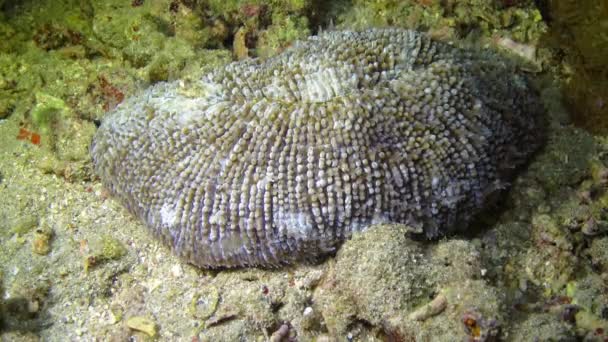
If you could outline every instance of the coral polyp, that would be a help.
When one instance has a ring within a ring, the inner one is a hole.
[[[91,149],[95,170],[106,187],[183,259],[202,267],[277,266],[301,260],[311,260],[335,250],[347,237],[376,223],[402,223],[434,237],[468,226],[473,216],[486,206],[490,197],[507,183],[514,172],[542,144],[542,105],[523,74],[507,59],[489,51],[467,50],[436,41],[419,32],[396,29],[328,32],[297,43],[278,56],[264,60],[251,59],[230,64],[194,82],[159,83],[118,105],[105,119],[95,136]]]

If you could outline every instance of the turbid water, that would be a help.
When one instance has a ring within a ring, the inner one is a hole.
[[[573,73],[581,70],[571,48],[560,50],[560,41],[551,40],[553,23],[562,21],[575,26],[570,35],[577,38],[578,23],[597,23],[602,4],[581,6],[572,18],[557,17],[564,9],[549,1],[538,6],[529,1],[374,1],[292,1],[265,3],[258,1],[50,1],[22,2],[0,1],[0,271],[0,334],[4,340],[119,340],[134,339],[231,341],[436,340],[569,340],[606,338],[608,299],[604,293],[608,242],[608,139],[572,125],[572,115],[580,124],[569,89]],[[426,30],[432,39],[474,50],[492,49],[517,65],[517,72],[525,74],[546,110],[546,145],[505,184],[494,183],[499,199],[480,214],[464,231],[433,240],[419,237],[417,225],[376,224],[348,239],[338,250],[312,263],[297,263],[278,269],[203,270],[176,256],[113,196],[94,172],[90,154],[91,140],[109,110],[163,81],[175,82],[176,89],[185,89],[205,75],[216,72],[232,61],[258,57],[265,60],[287,50],[293,43],[324,31],[389,27]],[[591,63],[584,65],[585,80],[596,74]],[[594,92],[593,106],[602,104],[601,93]],[[583,55],[589,52],[583,43],[575,44]],[[602,121],[593,121],[601,133]]]

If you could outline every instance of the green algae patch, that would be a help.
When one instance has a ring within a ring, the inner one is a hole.
[[[103,260],[116,260],[120,258],[125,255],[127,251],[123,244],[118,240],[110,236],[106,235],[102,237],[102,248],[100,256]]]
[[[553,295],[561,292],[568,282],[574,275],[577,265],[577,258],[574,252],[574,245],[572,242],[572,235],[551,216],[544,214],[533,216],[532,227],[532,240],[539,245],[547,245],[541,249],[534,248],[528,250],[524,268],[529,281],[542,289],[547,296]]]
[[[96,267],[106,262],[118,260],[127,254],[127,250],[121,242],[115,238],[109,235],[102,235],[100,239],[96,240],[89,244],[90,251],[84,259],[83,264],[85,272],[89,271],[94,267]]]
[[[55,159],[51,168],[53,173],[61,174],[68,180],[83,179],[87,177],[86,172],[81,170],[86,167],[83,163],[89,160],[88,146],[95,131],[94,124],[77,118],[71,107],[66,102],[59,98],[42,92],[37,92],[35,96],[35,104],[29,114],[33,127],[34,132],[39,132],[42,138],[40,144],[52,153],[47,157]]]
[[[491,2],[483,0],[449,1],[437,1],[433,0],[417,1],[410,0],[404,1],[381,0],[377,1],[356,0],[351,2],[341,1],[335,2],[328,11],[336,14],[338,27],[364,29],[370,27],[400,27],[427,30],[438,38],[447,39],[453,39],[457,37],[476,36],[486,37],[499,36],[509,36],[519,42],[526,43],[532,43],[537,42],[546,30],[546,25],[542,20],[541,12],[530,2],[522,3],[517,6],[500,6],[499,2]]]
[[[310,24],[309,15],[318,9],[316,4],[312,1],[306,0],[284,1],[248,1],[236,0],[232,1],[211,1],[207,4],[217,16],[215,27],[212,32],[221,26],[224,32],[234,32],[232,37],[234,54],[237,59],[243,59],[249,57],[268,57],[276,54],[286,48],[295,40],[304,38],[310,34]]]
[[[160,51],[156,51],[153,58],[148,64],[146,68],[147,76],[147,80],[151,83],[162,81],[174,80],[182,77],[182,71],[190,60],[195,60],[197,56],[191,46],[184,41],[179,39],[171,39],[166,41],[164,48]]]
[[[191,315],[201,320],[205,320],[212,316],[215,312],[217,308],[220,299],[219,292],[216,287],[208,287],[206,291],[197,293],[192,297],[192,301],[190,302],[189,311]]]
[[[589,252],[591,259],[593,263],[600,271],[604,272],[608,272],[608,236],[603,236],[593,240],[590,247]]]
[[[28,233],[38,226],[39,218],[35,215],[29,215],[22,217],[18,218],[13,224],[9,230],[11,234],[16,234],[22,236]]]
[[[64,101],[58,98],[42,92],[37,92],[35,95],[35,100],[36,102],[30,113],[31,119],[36,128],[48,135],[54,129],[56,129],[58,124],[64,119],[71,116],[71,110]]]
[[[14,67],[7,68],[6,84],[6,92],[10,92],[8,99],[15,99],[10,104],[10,114],[20,120],[20,126],[14,134],[20,139],[41,147],[43,153],[57,157],[61,162],[84,161],[88,159],[88,146],[95,129],[94,123],[81,120],[78,114],[82,111],[89,113],[95,113],[94,105],[92,105],[88,87],[91,79],[87,74],[91,67],[90,63],[80,63],[63,59],[55,54],[44,53],[36,49],[26,51],[15,65],[17,73],[9,73]],[[69,167],[73,170],[77,168],[73,164]],[[50,82],[41,82],[44,80],[54,80]]]
[[[18,84],[23,73],[22,65],[18,60],[19,58],[13,54],[0,53],[0,119],[3,119],[12,114],[21,96],[24,96],[25,89],[18,89]]]
[[[189,7],[179,3],[172,6],[170,1],[152,2],[146,1],[134,7],[130,2],[118,1],[94,3],[95,10],[100,14],[94,17],[94,30],[96,37],[106,44],[111,47],[111,54],[126,60],[132,68],[139,69],[144,68],[143,73],[147,75],[148,81],[153,82],[176,78],[188,59],[195,58],[193,50],[210,46],[218,47],[225,38],[222,34],[216,39],[213,25],[207,25],[208,20],[201,17],[201,13],[193,5]]]
[[[259,39],[256,48],[256,55],[260,57],[265,58],[275,55],[296,40],[303,39],[310,34],[308,18],[304,17],[292,17],[279,14],[275,14],[272,19],[273,24],[259,34]]]
[[[595,140],[589,133],[566,126],[558,128],[549,134],[549,142],[545,151],[537,157],[530,167],[530,172],[535,173],[537,179],[549,193],[554,193],[566,185],[572,185],[578,183],[584,178],[589,175],[592,158],[596,153],[597,146]]]
[[[586,1],[582,2],[570,0],[553,0],[546,2],[544,8],[546,18],[550,20],[549,31],[544,42],[548,46],[562,52],[557,62],[560,67],[563,95],[566,104],[573,114],[573,119],[576,124],[595,134],[608,134],[608,77],[605,66],[608,54],[608,1]]]
[[[570,282],[566,288],[566,294],[571,300],[571,304],[576,305],[580,311],[584,311],[591,316],[595,316],[597,320],[603,319],[605,315],[605,311],[608,306],[608,296],[602,288],[605,280],[602,277],[595,274],[588,274]],[[603,323],[608,326],[608,321]]]

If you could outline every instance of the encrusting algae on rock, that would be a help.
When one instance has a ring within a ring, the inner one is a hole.
[[[300,260],[310,260],[333,251],[344,239],[374,223],[402,222],[431,238],[464,227],[488,203],[491,196],[506,185],[513,172],[539,147],[543,139],[542,105],[524,76],[511,61],[489,51],[469,51],[435,41],[418,32],[398,29],[328,32],[295,44],[281,55],[265,60],[248,60],[232,63],[192,83],[181,81],[158,84],[120,104],[101,124],[91,148],[95,169],[105,186],[179,255],[191,263],[204,267],[276,266]]]

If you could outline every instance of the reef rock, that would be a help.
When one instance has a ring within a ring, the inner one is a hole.
[[[403,223],[432,237],[466,227],[472,217],[486,206],[491,195],[505,186],[513,173],[542,144],[542,105],[523,74],[507,59],[488,51],[470,51],[435,41],[418,32],[396,29],[327,32],[296,44],[278,56],[265,60],[249,60],[232,63],[194,82],[159,83],[120,104],[102,123],[90,148],[95,168],[104,185],[182,258],[201,267],[276,266],[300,260],[309,260],[335,250],[343,240],[373,224],[392,222]]]

